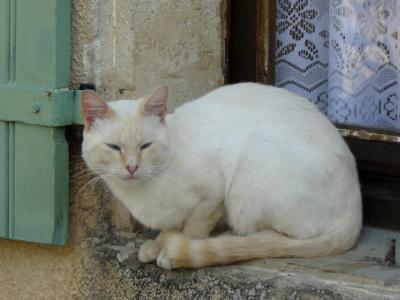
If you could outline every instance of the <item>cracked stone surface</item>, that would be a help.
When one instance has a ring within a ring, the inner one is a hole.
[[[268,259],[258,260],[227,266],[208,268],[197,270],[186,270],[166,271],[159,268],[154,264],[142,264],[137,259],[137,251],[149,234],[139,234],[135,241],[135,250],[132,244],[125,246],[128,242],[123,240],[115,241],[119,246],[108,246],[100,245],[96,246],[95,255],[96,259],[102,263],[104,270],[117,274],[120,296],[129,299],[305,299],[400,299],[400,265],[389,267],[383,265],[384,247],[386,238],[395,238],[400,242],[400,234],[396,232],[370,228],[365,228],[360,241],[354,249],[340,256],[309,259]],[[94,299],[108,299],[108,291],[104,284],[101,289],[93,290],[88,297]],[[118,253],[127,253],[126,247],[130,249],[128,257],[122,261],[117,259]],[[397,261],[400,262],[400,255],[397,253]],[[109,281],[105,277],[103,284]]]

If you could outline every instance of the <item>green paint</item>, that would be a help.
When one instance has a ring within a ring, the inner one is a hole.
[[[16,19],[16,1],[18,0],[9,0],[9,36],[10,40],[9,45],[9,84],[11,84],[15,81],[16,73]]]
[[[54,229],[52,239],[52,243],[60,245],[66,244],[68,237],[69,206],[69,156],[68,145],[65,139],[65,133],[64,128],[54,128],[53,130],[52,137],[55,145],[54,152],[54,180],[53,184],[54,188],[53,192],[54,204]]]
[[[8,154],[9,126],[7,122],[0,122],[0,237],[8,237],[8,167],[9,169],[8,162]]]
[[[4,86],[0,86],[0,97],[1,101],[0,120],[11,121],[17,121],[30,124],[34,124],[48,126],[63,126],[81,122],[79,112],[77,108],[80,104],[75,102],[80,101],[79,96],[75,96],[75,92],[67,89],[51,90],[35,89],[22,87]],[[36,111],[38,107],[40,110]]]
[[[68,210],[68,147],[64,135],[64,128],[54,128],[16,123],[15,128],[15,175],[14,190],[15,194],[13,215],[9,217],[14,219],[14,225],[12,237],[16,239],[44,243],[64,244],[67,238]]]
[[[8,223],[9,221],[8,228],[8,238],[14,238],[14,228],[15,222],[14,218],[15,198],[15,123],[11,122],[13,123],[9,123],[8,142]]]
[[[68,86],[69,82],[70,52],[70,1],[60,0],[17,0],[16,5],[16,79],[15,83],[19,86],[36,87],[47,89],[62,88]]]
[[[84,91],[77,90],[76,92],[75,90],[74,105],[74,123],[77,124],[83,124],[83,121],[81,111],[81,100],[82,92]]]
[[[4,84],[9,82],[9,57],[10,43],[9,45],[10,39],[10,14],[9,9],[10,11],[10,5],[9,0],[0,0],[0,83]]]
[[[55,9],[56,17],[56,36],[57,40],[56,47],[57,64],[56,79],[56,87],[67,87],[70,82],[70,75],[71,53],[71,4],[70,0],[57,0]]]
[[[70,64],[70,24],[71,0],[0,0],[0,219],[0,236],[27,241],[62,245],[67,242],[68,232],[68,147],[64,135],[64,126],[75,123],[81,123],[80,112],[80,94],[68,89]]]

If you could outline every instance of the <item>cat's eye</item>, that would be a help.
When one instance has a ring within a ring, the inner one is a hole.
[[[142,151],[151,146],[152,143],[146,143],[144,144],[140,147],[140,150]]]
[[[121,151],[121,150],[120,146],[119,146],[115,144],[111,144],[107,143],[106,145],[113,150],[117,151]]]

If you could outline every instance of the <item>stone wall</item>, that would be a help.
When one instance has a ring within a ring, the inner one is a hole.
[[[223,66],[223,26],[221,26],[221,0],[111,0],[107,1],[97,0],[74,0],[72,85],[76,86],[80,83],[94,83],[100,93],[109,99],[135,98],[148,94],[159,85],[165,84],[170,87],[171,108],[213,89],[224,83]]]

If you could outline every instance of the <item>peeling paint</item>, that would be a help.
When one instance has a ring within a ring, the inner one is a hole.
[[[355,138],[364,140],[379,141],[398,143],[400,143],[400,136],[393,133],[380,133],[367,129],[355,129],[339,128],[339,131],[343,137]]]

